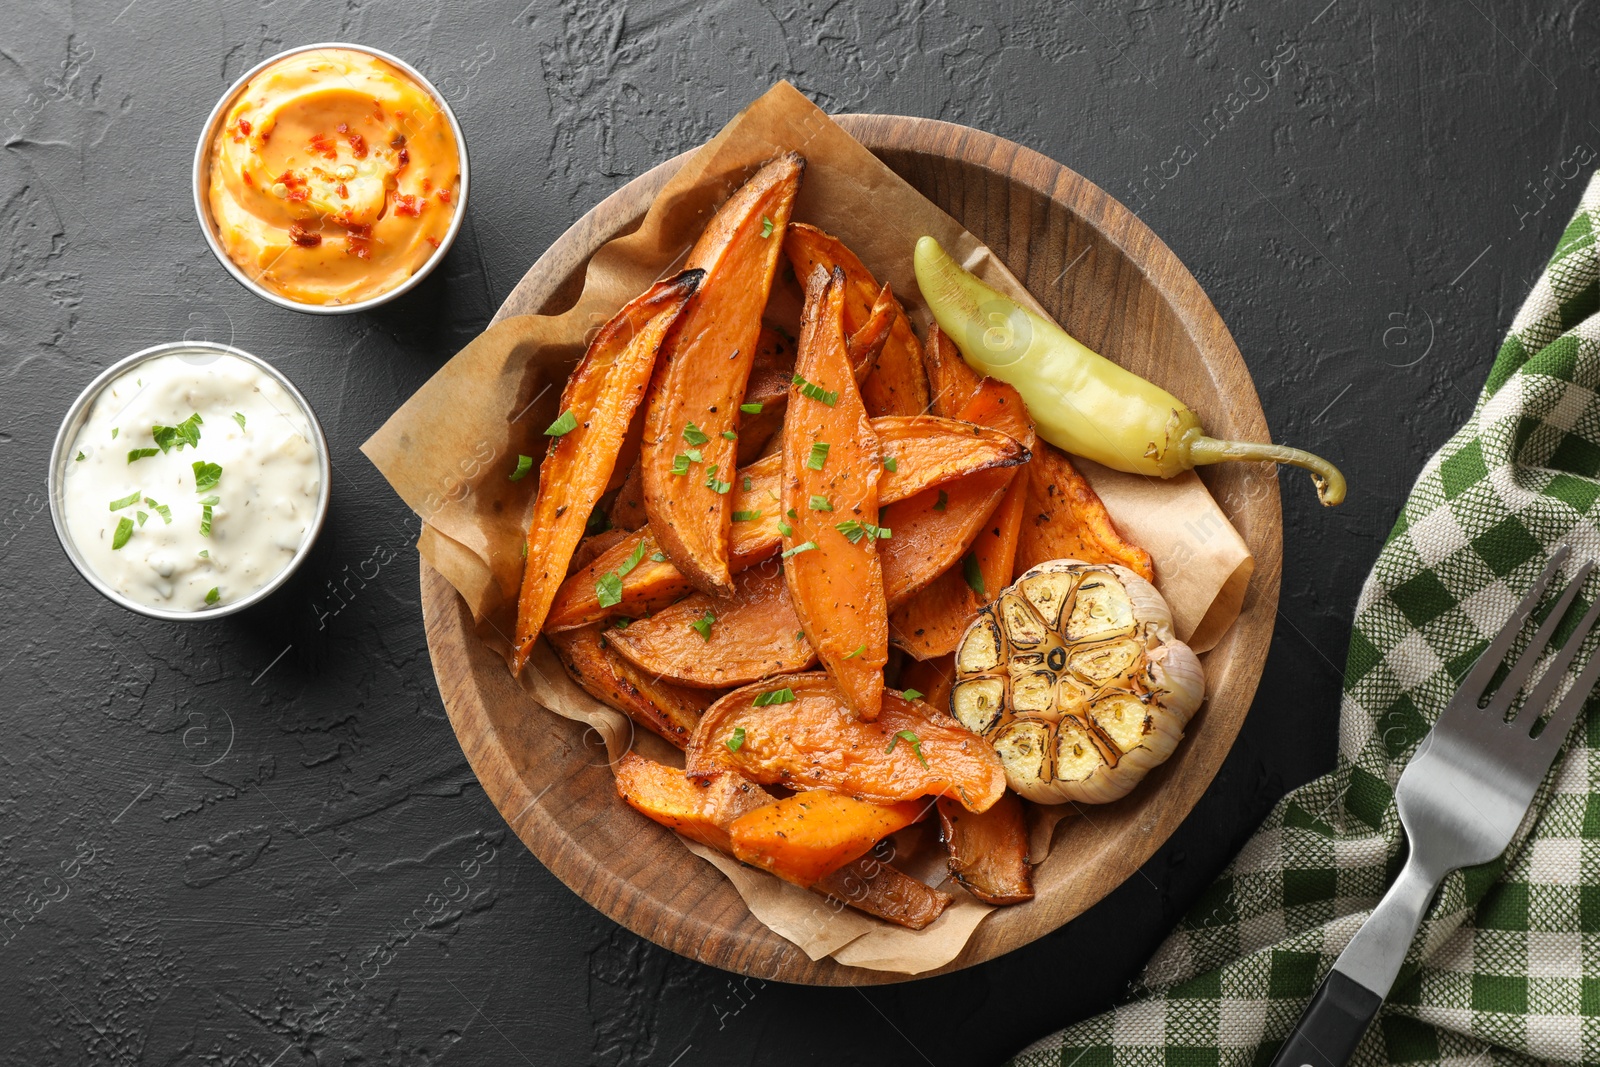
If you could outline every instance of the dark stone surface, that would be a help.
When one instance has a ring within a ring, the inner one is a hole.
[[[1505,328],[1565,221],[1596,143],[1596,24],[1575,13],[1471,0],[1399,12],[1371,0],[1156,5],[920,3],[500,4],[127,0],[40,4],[0,4],[0,585],[6,611],[0,654],[0,1055],[2,1063],[985,1064],[1124,995],[1150,951],[1283,791],[1332,766],[1347,621],[1361,581],[1419,466],[1465,416]],[[473,334],[545,245],[602,196],[658,161],[699,142],[780,76],[832,109],[930,116],[984,127],[1064,161],[1137,209],[1211,293],[1252,368],[1275,435],[1340,461],[1353,488],[1347,505],[1325,513],[1300,477],[1287,477],[1283,616],[1254,711],[1211,792],[1142,873],[1079,921],[1008,958],[946,978],[886,988],[823,990],[744,982],[657,949],[606,920],[557,882],[509,834],[470,773],[441,711],[419,623],[413,519],[356,449],[391,410]],[[326,424],[336,467],[332,519],[309,566],[265,608],[209,627],[146,622],[105,602],[74,574],[52,534],[44,490],[46,459],[63,409],[100,367],[137,349],[186,336],[230,341],[273,360],[305,390]],[[203,245],[190,202],[188,171],[199,123],[226,85],[250,64],[288,45],[330,39],[369,43],[404,56],[443,84],[466,127],[474,163],[471,214],[446,265],[397,306],[353,318],[315,319],[270,307],[235,285]],[[377,567],[378,575],[335,600],[329,585]]]

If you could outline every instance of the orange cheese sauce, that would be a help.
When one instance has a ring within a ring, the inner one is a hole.
[[[318,305],[347,304],[372,298],[399,286],[421,269],[445,238],[458,207],[461,155],[448,117],[423,86],[387,62],[355,50],[327,49],[291,55],[260,72],[246,85],[227,112],[211,146],[208,196],[214,225],[225,253],[245,274],[269,290],[295,302]]]

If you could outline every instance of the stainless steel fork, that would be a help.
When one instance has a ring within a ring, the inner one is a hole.
[[[1600,650],[1596,653],[1539,731],[1543,713],[1600,613],[1600,596],[1559,650],[1515,717],[1507,716],[1594,566],[1586,563],[1565,589],[1499,687],[1489,694],[1490,684],[1516,637],[1570,553],[1563,545],[1500,633],[1479,658],[1406,767],[1396,789],[1396,802],[1410,851],[1400,875],[1337,960],[1273,1063],[1273,1067],[1344,1067],[1391,988],[1430,901],[1446,875],[1459,868],[1489,862],[1504,852],[1584,703],[1600,679]]]

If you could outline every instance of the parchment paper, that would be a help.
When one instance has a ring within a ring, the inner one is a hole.
[[[589,339],[626,301],[672,272],[718,205],[758,165],[783,150],[805,154],[807,167],[794,218],[835,233],[925,323],[912,268],[911,248],[927,233],[991,285],[1044,312],[989,249],[885,166],[788,83],[778,83],[693,154],[662,190],[637,230],[603,245],[590,260],[581,297],[564,315],[510,317],[484,331],[444,366],[361,447],[424,524],[418,550],[463,595],[487,644],[508,656],[523,562],[520,548],[533,503],[536,476],[510,481],[519,453],[540,459],[561,388]],[[1124,534],[1150,551],[1180,634],[1202,651],[1211,647],[1236,617],[1253,563],[1247,547],[1195,475],[1161,481],[1128,475],[1075,459]],[[849,965],[907,973],[930,971],[955,958],[990,907],[953,888],[956,902],[929,928],[914,933],[826,903],[820,897],[691,844],[687,846],[727,874],[755,915],[814,959],[827,955]],[[523,687],[538,705],[595,728],[616,759],[627,747],[649,745],[656,759],[677,756],[571,682],[543,640],[522,677]],[[1071,807],[1041,811],[1032,831],[1035,862],[1042,861],[1055,825]],[[929,884],[940,881],[942,869],[924,863]]]

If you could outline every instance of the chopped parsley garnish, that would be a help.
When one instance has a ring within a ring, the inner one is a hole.
[[[753,706],[762,707],[795,702],[796,697],[791,687],[784,687],[780,689],[760,693],[753,699]]]
[[[896,743],[903,740],[909,744],[919,761],[925,768],[929,766],[920,749],[920,739],[916,733],[908,729],[899,731],[891,738],[884,752],[889,753],[894,750]]]
[[[804,552],[816,549],[818,545],[813,541],[808,541],[792,547],[782,552],[781,559],[787,559]]]
[[[149,517],[148,513],[142,510],[136,512],[137,523],[141,529]]]
[[[613,621],[613,625],[615,629],[622,630],[626,630],[633,620],[626,616],[618,616]]]
[[[202,536],[209,537],[211,533],[213,517],[213,508],[221,499],[217,496],[213,495],[202,499],[202,518],[199,531]]]
[[[242,430],[246,428],[246,418],[242,413],[236,412],[233,415],[234,420],[238,423]]]
[[[761,237],[764,239],[769,238],[773,231],[775,224],[769,217],[762,215],[762,226]]]
[[[792,536],[793,532],[793,528],[789,523],[779,519],[778,526],[783,536]]]
[[[585,534],[590,535],[604,532],[612,528],[612,524],[606,512],[596,510],[591,513],[586,523]]]
[[[113,427],[111,432],[111,436],[113,440],[119,435],[120,429],[119,427]]]
[[[76,461],[83,461],[86,457],[84,453],[80,450],[76,456]]]
[[[577,420],[571,409],[561,413],[558,417],[544,432],[545,436],[561,437],[577,428]]]
[[[708,469],[705,485],[719,494],[727,494],[731,489],[731,484],[716,477],[719,467],[718,465],[711,465]]]
[[[208,605],[215,605],[220,599],[220,592],[219,587],[214,587],[205,595],[205,603]]]
[[[938,491],[938,497],[936,502],[933,507],[933,510],[942,512],[946,510],[948,503],[948,495],[946,491],[942,489]]]
[[[811,495],[808,504],[810,510],[817,511],[832,512],[833,508],[830,501],[826,496],[816,495]]]
[[[907,688],[901,691],[902,698],[908,700],[917,700],[925,696],[922,692],[913,688]]]
[[[737,510],[732,513],[732,522],[747,522],[759,520],[763,513],[759,510]]]
[[[983,575],[976,554],[968,551],[963,561],[965,579],[970,588],[980,597],[986,597],[986,590]]]
[[[161,450],[157,447],[149,447],[129,450],[127,454],[127,462],[131,463],[137,460],[154,456],[161,454]]]
[[[519,453],[515,470],[509,475],[509,479],[513,481],[518,481],[525,477],[531,470],[533,465],[533,460],[531,456],[520,454]]]
[[[730,738],[724,741],[725,747],[731,752],[737,752],[742,746],[745,740],[746,733],[743,727],[735,727]]]
[[[842,658],[847,659],[854,658],[862,654],[866,649],[865,642],[846,655]]]
[[[209,559],[209,550],[201,550],[198,554],[199,557]]]
[[[701,450],[696,448],[687,449],[684,454],[690,462],[698,463],[703,462],[703,454]]]
[[[610,607],[620,602],[622,598],[622,579],[638,565],[644,557],[645,546],[642,539],[635,547],[623,564],[616,570],[602,575],[596,584],[597,603],[602,607]]]
[[[824,390],[820,385],[809,382],[801,375],[795,374],[792,379],[792,384],[799,385],[801,394],[811,399],[817,400],[831,407],[836,405],[839,395],[837,391]]]
[[[708,609],[702,617],[690,623],[691,628],[695,630],[705,642],[710,642],[712,626],[717,620],[715,614]]]
[[[112,546],[113,550],[120,550],[131,538],[134,528],[133,520],[123,516],[119,521],[114,534]]]
[[[141,492],[137,490],[128,496],[114,501],[110,503],[109,510],[113,511],[120,510],[131,505],[138,503],[141,497]]]
[[[156,444],[163,453],[175,447],[181,448],[186,445],[197,448],[200,438],[199,428],[203,421],[198,413],[194,413],[176,426],[152,425],[152,435]]]
[[[829,444],[822,442],[815,442],[812,446],[805,465],[808,469],[815,471],[823,470],[830,448]]]
[[[737,434],[733,431],[727,430],[721,432],[721,436],[728,441],[737,441]]]
[[[752,491],[752,479],[748,476],[744,476],[742,480],[742,489],[744,492],[748,492]]]
[[[856,520],[847,520],[835,525],[835,529],[853,544],[859,543],[864,536],[873,541],[884,539],[891,539],[892,531],[885,527],[881,527],[868,523],[863,523]]]
[[[802,630],[796,632],[795,636],[795,640],[798,642],[803,641],[805,638],[804,631]]]
[[[898,464],[897,458],[893,456],[885,456],[882,461],[884,469],[892,473],[897,472]]]
[[[711,439],[695,424],[691,422],[686,424],[682,434],[683,438],[691,445],[703,445]]]
[[[223,470],[219,464],[196,461],[192,464],[195,480],[195,492],[203,492],[218,485]]]
[[[667,558],[665,554],[659,551],[657,551],[650,556],[650,559],[655,562],[666,562]]]
[[[686,454],[680,453],[674,455],[673,462],[670,473],[675,476],[682,476],[688,473],[690,460]]]
[[[763,404],[759,402],[749,402],[741,404],[739,409],[742,413],[749,414],[760,414],[763,409]]]

